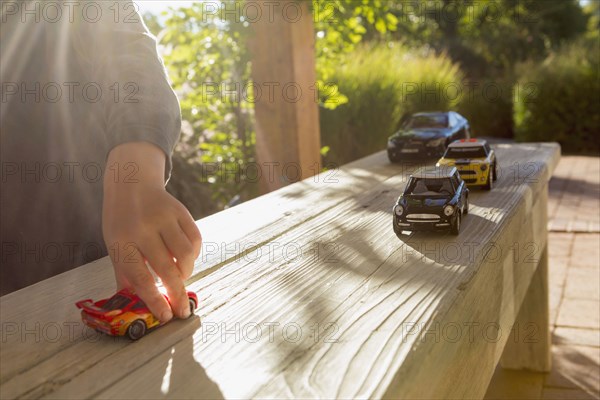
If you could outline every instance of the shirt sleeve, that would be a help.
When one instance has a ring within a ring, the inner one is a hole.
[[[88,39],[81,44],[86,55],[94,61],[90,64],[95,78],[103,91],[101,109],[103,114],[101,119],[105,125],[107,153],[119,144],[137,141],[146,141],[154,144],[163,150],[167,158],[165,173],[165,183],[169,179],[172,167],[172,152],[179,138],[181,129],[181,112],[178,100],[169,82],[164,64],[158,53],[156,40],[149,32],[132,1],[95,2],[100,13],[89,11],[94,18],[81,22],[87,25]]]

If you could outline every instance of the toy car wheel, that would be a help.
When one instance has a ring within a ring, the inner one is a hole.
[[[493,171],[493,179],[495,182],[498,178],[497,171],[497,167],[495,163],[494,162],[493,168],[490,170]]]
[[[468,214],[469,210],[469,199],[467,195],[465,198],[465,203],[463,208],[463,212],[465,215]]]
[[[144,321],[140,320],[136,320],[128,327],[127,332],[128,337],[132,340],[137,340],[144,336],[146,332],[146,325]]]
[[[190,310],[192,316],[194,314],[197,306],[196,302],[191,298],[190,297],[189,302]]]
[[[493,174],[494,176],[494,169],[490,169],[487,181],[484,187],[487,190],[491,190],[493,186],[493,180],[495,180]]]
[[[454,235],[458,235],[460,231],[461,219],[461,214],[462,213],[458,212],[455,219],[451,226],[451,233]]]
[[[400,157],[399,157],[396,155],[392,155],[392,154],[388,152],[388,158],[391,163],[396,163],[400,162]]]

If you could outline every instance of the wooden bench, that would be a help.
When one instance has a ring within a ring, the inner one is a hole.
[[[471,190],[471,209],[457,238],[445,233],[413,233],[400,240],[393,233],[391,210],[413,166],[391,165],[383,152],[305,180],[199,221],[205,243],[188,288],[197,292],[201,301],[195,318],[170,323],[136,342],[100,335],[84,327],[74,303],[83,298],[101,299],[114,293],[112,266],[105,258],[0,298],[1,336],[0,368],[1,398],[249,398],[336,398],[367,397],[436,398],[483,397],[497,363],[510,368],[549,370],[547,250],[547,186],[560,154],[559,146],[551,143],[496,145],[501,174],[492,192]]]

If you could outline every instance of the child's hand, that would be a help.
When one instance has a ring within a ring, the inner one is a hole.
[[[131,287],[162,322],[167,322],[174,315],[181,318],[186,318],[191,314],[184,282],[192,273],[195,259],[199,256],[201,244],[201,235],[192,217],[184,206],[164,189],[165,154],[159,147],[146,142],[134,142],[119,145],[111,151],[108,158],[104,180],[104,197],[102,223],[104,239],[114,266],[118,288]],[[147,261],[166,287],[171,307],[157,289],[154,278],[144,262]]]

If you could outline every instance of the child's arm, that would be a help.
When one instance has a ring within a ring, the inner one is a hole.
[[[129,142],[117,146],[109,153],[104,180],[104,196],[102,222],[104,239],[113,263],[118,287],[132,287],[153,313],[164,323],[174,316],[185,318],[189,316],[190,310],[184,282],[192,273],[195,259],[199,256],[201,244],[200,233],[192,217],[184,206],[164,189],[164,182],[166,155],[160,148],[148,142]],[[157,289],[153,278],[145,263],[146,259],[165,286],[171,303],[172,310]]]

